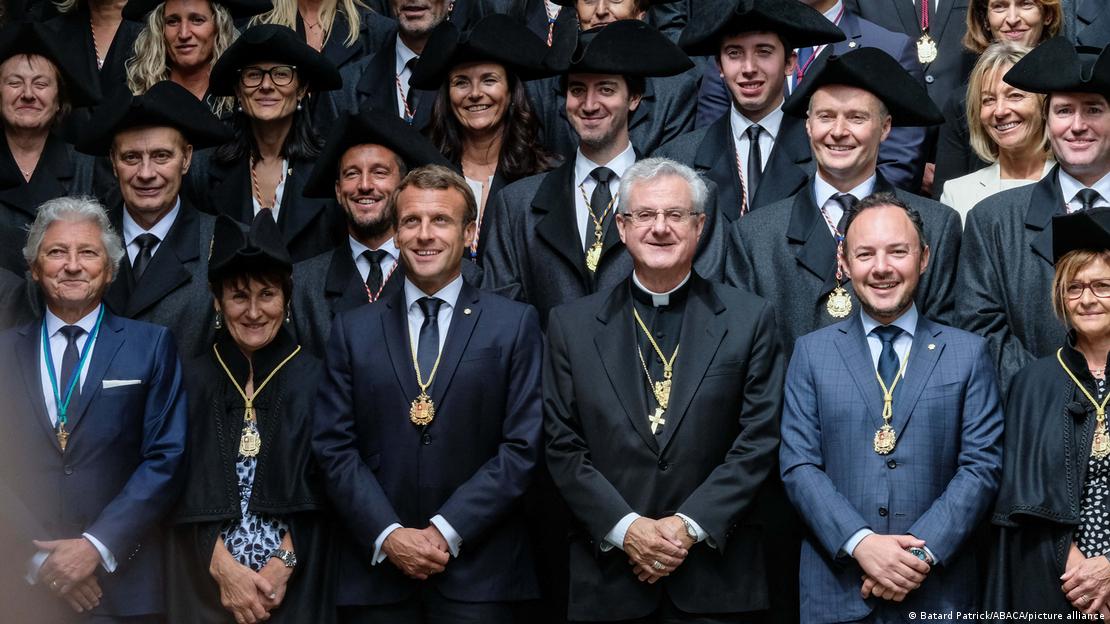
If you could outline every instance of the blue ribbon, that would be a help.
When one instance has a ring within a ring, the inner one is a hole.
[[[51,349],[47,333],[46,320],[44,319],[41,332],[43,349],[47,365],[48,374],[52,389],[57,412],[58,426],[64,426],[67,422],[67,411],[73,392],[79,381],[93,343],[98,334],[104,314],[105,306],[101,305],[96,322],[84,346],[78,363],[68,384],[64,401],[60,398],[59,387],[54,368]]]

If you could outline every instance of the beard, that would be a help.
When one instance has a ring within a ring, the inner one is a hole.
[[[347,216],[348,227],[353,236],[360,241],[367,241],[376,239],[389,232],[392,228],[392,217],[391,208],[387,207],[377,218],[372,218],[369,220],[361,221],[349,212]]]

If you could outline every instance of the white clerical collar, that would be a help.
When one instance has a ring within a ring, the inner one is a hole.
[[[54,336],[61,328],[70,324],[57,317],[47,306],[45,314],[45,321],[48,338]],[[97,306],[89,313],[76,322],[71,324],[81,327],[87,336],[91,334],[101,309],[102,304]]]
[[[404,289],[406,301],[406,308],[409,309],[416,304],[417,300],[424,297],[432,297],[440,299],[447,305],[453,308],[455,306],[463,285],[463,279],[461,273],[457,277],[434,293],[426,293],[414,284],[413,284],[407,276],[404,281]]]
[[[816,204],[819,208],[825,205],[831,197],[841,192],[823,179],[820,170],[814,177],[814,195]],[[856,200],[860,200],[872,194],[877,180],[877,175],[874,173],[862,183],[848,192],[856,198]]]
[[[395,53],[396,61],[395,73],[398,77],[403,73],[407,64],[410,60],[419,56],[416,52],[410,49],[402,40],[399,34],[396,37]]]
[[[352,255],[352,259],[357,261],[365,251],[375,251],[368,247],[349,235],[349,242]],[[390,236],[378,249],[386,252],[395,262],[399,257],[399,251],[395,243],[395,239]]]
[[[125,245],[130,245],[136,237],[145,233],[150,233],[157,237],[159,242],[164,241],[168,234],[180,211],[181,205],[180,197],[178,197],[173,208],[148,230],[141,227],[131,216],[126,207],[123,211],[123,219],[122,224],[123,236]]]
[[[612,170],[618,179],[622,177],[627,169],[636,163],[636,153],[630,141],[623,151],[607,163],[601,164],[595,163],[584,155],[579,147],[576,153],[575,166],[575,180],[578,185],[584,184],[596,167],[604,166]]]
[[[691,273],[687,274],[678,285],[666,292],[662,293],[657,293],[645,287],[639,279],[635,271],[632,275],[633,282],[635,286],[645,293],[651,296],[654,307],[669,305],[670,296],[681,288],[689,281]]]
[[[739,141],[750,125],[758,123],[764,131],[770,135],[772,140],[776,139],[779,132],[784,115],[782,108],[782,101],[780,104],[763,118],[757,122],[749,119],[733,104],[730,108],[730,122],[734,140]]]
[[[1059,171],[1058,179],[1062,195],[1065,203],[1070,203],[1074,200],[1077,193],[1081,190],[1088,187],[1069,174],[1061,167]],[[1110,173],[1107,173],[1092,186],[1091,188],[1098,192],[1104,202],[1110,203]]]
[[[904,331],[912,339],[915,333],[919,318],[915,303],[911,303],[911,306],[900,316],[896,320],[886,325],[892,325],[897,327]],[[860,318],[865,336],[869,335],[873,330],[883,324],[875,320],[865,311],[861,310]]]

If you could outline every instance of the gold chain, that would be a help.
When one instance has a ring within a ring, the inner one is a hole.
[[[673,365],[677,357],[680,345],[676,345],[674,352],[668,360],[643,321],[633,305],[633,315],[640,328],[645,334],[656,353],[664,365],[664,381],[658,385],[652,378],[641,350],[637,348],[638,355],[655,397],[660,406],[666,409],[669,399],[669,384],[673,374]]]
[[[247,396],[244,390],[238,383],[220,355],[216,344],[213,344],[213,350],[217,360],[233,385],[245,402],[247,420],[254,421],[253,401],[268,383],[284,365],[300,352],[302,346],[298,345],[294,351],[277,365],[259,386],[255,389],[250,397]]]
[[[884,405],[882,413],[882,417],[886,425],[890,424],[892,417],[892,407],[893,393],[900,379],[904,377],[904,373],[909,359],[909,349],[907,351],[900,367],[889,389],[887,388],[883,379],[876,369],[876,375],[884,396]]]
[[[410,331],[410,348],[416,376],[416,380],[422,394],[426,394],[427,389],[433,382],[437,370],[441,360],[443,350],[439,349],[436,360],[430,373],[426,383],[421,380],[421,373],[417,356],[416,346],[412,339]]]
[[[619,192],[612,197],[602,213],[600,219],[596,215],[590,201],[587,197],[585,191],[584,186],[581,184],[578,186],[589,215],[594,224],[594,230],[595,242],[599,243],[602,242],[604,231],[603,225],[605,219],[614,206],[619,196]]]
[[[1105,425],[1107,404],[1110,403],[1110,392],[1100,404],[1090,393],[1065,363],[1062,357],[1062,348],[1059,348],[1056,355],[1059,363],[1063,369],[1096,410],[1096,427],[1094,445],[1092,453],[1097,459],[1101,459],[1107,455],[1110,450],[1106,448],[1106,429]]]

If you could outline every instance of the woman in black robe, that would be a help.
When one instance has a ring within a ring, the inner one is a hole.
[[[1110,399],[1106,375],[1110,350],[1110,209],[1096,209],[1053,219],[1053,242],[1056,271],[1052,294],[1053,308],[1069,329],[1068,337],[1057,353],[1031,363],[1016,377],[1007,400],[1002,483],[993,518],[996,534],[986,601],[989,610],[1068,614],[1075,610],[1110,617],[1110,472],[1110,426],[1103,411]]]
[[[183,367],[190,405],[187,487],[174,517],[168,557],[168,621],[197,624],[263,621],[327,623],[334,620],[332,555],[322,483],[310,450],[311,416],[316,387],[322,375],[322,364],[298,346],[287,326],[292,264],[269,210],[262,210],[247,233],[226,215],[217,220],[209,271],[219,325],[212,351]]]

